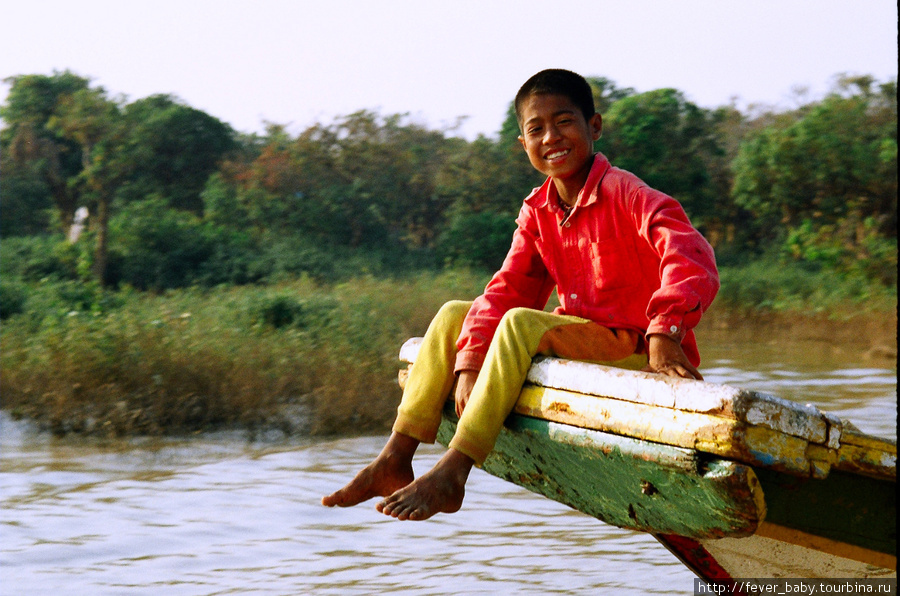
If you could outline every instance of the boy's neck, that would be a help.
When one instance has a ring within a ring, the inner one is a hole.
[[[570,207],[574,207],[579,195],[585,184],[590,174],[594,161],[592,156],[579,171],[571,176],[563,178],[551,178],[556,189],[559,200]]]
[[[560,202],[571,208],[573,207],[577,201],[580,191],[583,187],[583,183],[580,187],[575,188],[567,186],[558,179],[553,180]]]

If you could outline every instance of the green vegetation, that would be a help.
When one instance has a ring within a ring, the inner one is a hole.
[[[476,297],[490,276],[487,272],[452,269],[439,273],[421,272],[401,277],[358,276],[335,282],[318,282],[308,276],[272,284],[179,289],[158,293],[105,289],[97,284],[66,280],[0,284],[0,308],[5,315],[0,356],[4,408],[15,416],[32,419],[53,432],[112,436],[136,434],[174,434],[225,428],[305,434],[382,431],[391,423],[400,396],[396,381],[399,346],[409,337],[423,334],[434,313],[447,299]],[[813,313],[819,311],[865,313],[882,316],[895,308],[897,293],[872,284],[822,283],[823,276],[756,263],[744,267],[723,269],[719,305],[731,310],[752,309]]]
[[[481,137],[471,142],[452,136],[452,130],[429,130],[400,115],[383,116],[363,110],[293,134],[272,124],[265,135],[240,135],[222,122],[169,96],[156,95],[129,103],[71,72],[10,77],[10,92],[0,111],[6,126],[0,131],[0,168],[4,173],[4,206],[0,229],[4,238],[72,233],[78,207],[89,209],[88,232],[79,239],[78,273],[111,288],[123,285],[152,290],[203,285],[258,283],[281,273],[330,277],[349,254],[378,252],[385,271],[437,263],[494,268],[504,257],[512,222],[526,192],[541,181],[518,147],[516,117],[511,109],[496,138]],[[597,147],[615,163],[678,199],[726,264],[747,263],[775,253],[781,262],[815,266],[896,286],[897,256],[897,81],[879,82],[868,76],[838,76],[830,95],[788,111],[754,109],[744,114],[732,106],[701,109],[674,88],[637,93],[603,78],[590,79],[606,127]]]
[[[806,316],[823,315],[835,319],[845,319],[860,315],[881,316],[895,312],[897,301],[896,285],[888,286],[868,280],[863,275],[846,275],[831,269],[824,269],[796,263],[785,263],[773,258],[756,260],[740,266],[727,266],[720,268],[721,287],[715,303],[720,308],[733,312],[775,314],[791,313]]]
[[[161,295],[131,291],[113,293],[93,285],[49,281],[34,285],[26,308],[4,321],[1,363],[4,407],[16,416],[32,418],[57,433],[73,432],[106,435],[179,433],[233,427],[301,433],[335,433],[350,428],[358,432],[382,428],[392,420],[399,396],[397,352],[404,339],[423,333],[440,304],[453,297],[478,295],[487,278],[461,272],[425,273],[399,280],[364,277],[324,286],[306,277],[274,285],[174,290]]]
[[[3,206],[0,230],[3,408],[55,430],[107,435],[176,433],[232,426],[314,433],[383,428],[392,418],[397,399],[395,354],[404,338],[423,333],[433,313],[446,299],[475,297],[504,257],[522,196],[541,182],[520,150],[512,109],[496,138],[460,139],[451,130],[431,131],[401,116],[359,112],[292,134],[273,124],[265,135],[245,135],[168,95],[127,102],[71,72],[11,77],[9,95],[0,109],[0,169],[3,173]],[[838,318],[861,312],[881,316],[896,310],[897,260],[897,83],[843,76],[828,96],[790,111],[699,108],[673,88],[637,93],[603,78],[590,79],[606,128],[596,148],[679,200],[716,249],[724,282],[716,305],[733,313],[756,311],[827,315]],[[77,235],[76,210],[89,208],[87,226]]]

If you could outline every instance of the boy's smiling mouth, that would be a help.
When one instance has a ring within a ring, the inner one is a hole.
[[[555,161],[559,160],[563,158],[569,154],[570,150],[566,149],[557,150],[550,152],[545,155],[545,159],[549,161]]]

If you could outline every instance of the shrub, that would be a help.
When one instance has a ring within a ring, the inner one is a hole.
[[[338,305],[337,300],[332,297],[315,295],[305,298],[299,298],[292,294],[263,295],[251,308],[251,318],[255,323],[269,326],[278,329],[286,327],[293,327],[301,329],[326,328],[334,316],[334,312]]]
[[[804,313],[831,311],[838,313],[844,311],[875,310],[886,308],[896,301],[896,286],[885,286],[872,281],[857,273],[844,273],[812,263],[797,261],[781,261],[772,256],[740,266],[720,268],[721,287],[715,302],[727,307],[738,310],[793,311]]]
[[[198,285],[210,286],[225,283],[239,284],[257,281],[260,276],[253,271],[255,262],[258,258],[256,247],[247,234],[204,221],[190,213],[169,208],[164,200],[156,197],[127,205],[112,219],[110,226],[109,277],[112,283],[126,283],[138,289],[161,290]]]
[[[23,285],[19,283],[4,280],[0,280],[0,319],[5,319],[9,317],[23,312],[27,300],[27,296]]]
[[[337,274],[335,263],[343,260],[338,249],[323,247],[299,236],[282,236],[268,235],[262,239],[260,252],[253,266],[253,274],[260,279],[275,281],[294,278],[306,275],[319,281],[334,280]]]
[[[4,277],[12,276],[31,281],[38,281],[44,279],[78,279],[79,263],[81,256],[81,243],[75,245],[68,243],[62,235],[40,235],[32,236],[4,238],[0,246],[0,261]]]
[[[835,271],[850,277],[859,276],[886,286],[895,286],[897,282],[897,237],[887,237],[878,232],[879,222],[873,217],[862,219],[854,214],[840,220],[834,225],[827,224],[817,225],[808,219],[789,231],[783,247],[784,254],[796,260],[809,263],[818,268]]]
[[[514,217],[503,213],[481,212],[479,213],[464,213],[454,215],[445,231],[438,240],[437,251],[444,261],[450,264],[461,266],[483,267],[493,271],[499,268],[510,247],[512,235],[516,227]]]

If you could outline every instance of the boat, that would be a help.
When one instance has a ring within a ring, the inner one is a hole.
[[[506,421],[494,449],[482,466],[484,471],[618,527],[650,533],[703,581],[719,585],[742,578],[813,578],[891,580],[896,590],[896,441],[872,436],[827,412],[768,394],[705,382],[548,357],[535,358],[515,407]],[[415,362],[422,338],[411,338],[401,348],[400,386]],[[437,441],[446,446],[454,434],[457,421],[452,398],[444,411]]]

